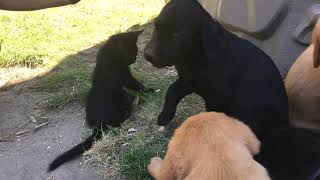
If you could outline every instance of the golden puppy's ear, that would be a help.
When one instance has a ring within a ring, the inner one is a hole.
[[[260,147],[261,143],[260,142],[253,132],[248,126],[241,122],[237,120],[235,120],[239,128],[240,136],[240,138],[241,136],[245,145],[253,156],[258,154],[260,151]]]
[[[314,64],[313,64],[315,69],[316,68],[319,67],[320,63],[320,47],[319,43],[320,39],[320,18],[317,22],[313,31],[312,38],[312,42],[314,46],[313,59]]]
[[[250,129],[250,133],[247,133],[246,137],[245,135],[246,140],[246,144],[248,148],[252,155],[257,155],[260,151],[260,147],[261,143],[260,142],[252,131]],[[249,129],[248,126],[247,128]]]

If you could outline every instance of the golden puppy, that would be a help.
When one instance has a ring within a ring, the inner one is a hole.
[[[153,157],[148,167],[149,172],[156,180],[244,180],[268,180],[270,179],[266,170],[252,158],[259,152],[260,146],[260,142],[253,133],[246,125],[239,121],[229,117],[222,113],[208,112],[210,113],[203,113],[190,117],[175,131],[174,135],[169,144],[167,153],[163,161],[160,157]]]
[[[289,109],[290,121],[293,126],[298,127],[316,129],[320,129],[320,68],[317,67],[320,65],[320,48],[319,44],[320,38],[320,21],[318,21],[313,32],[312,43],[305,51],[301,54],[293,65],[288,73],[285,84],[289,100]]]

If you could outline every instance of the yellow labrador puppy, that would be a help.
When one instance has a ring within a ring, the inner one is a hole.
[[[320,68],[318,67],[320,64],[320,48],[319,44],[320,38],[320,21],[318,20],[313,32],[312,43],[300,56],[293,65],[288,73],[285,84],[289,100],[289,112],[291,124],[296,127],[315,129],[320,129]]]
[[[149,173],[157,180],[268,180],[270,179],[266,170],[258,163],[253,159],[253,155],[259,154],[260,142],[249,128],[245,124],[222,113],[209,112],[199,114],[188,118],[175,132],[173,137],[169,143],[168,150],[164,159],[157,157],[152,158],[148,168]]]

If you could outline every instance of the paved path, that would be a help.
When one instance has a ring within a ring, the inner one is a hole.
[[[87,179],[94,180],[102,179],[96,173],[95,168],[83,164],[84,160],[80,158],[62,166],[54,172],[50,173],[45,172],[49,164],[61,151],[66,151],[74,144],[79,142],[88,134],[88,130],[84,126],[84,119],[83,108],[78,105],[71,105],[64,109],[51,112],[42,112],[36,108],[38,104],[43,98],[40,94],[28,89],[25,85],[19,85],[7,91],[0,93],[0,180],[83,180]],[[36,126],[48,122],[48,123],[37,131],[34,131]],[[12,137],[8,140],[1,142],[1,138],[7,137],[9,134]],[[20,135],[14,135],[18,133],[23,133]],[[31,131],[26,133],[26,131]]]

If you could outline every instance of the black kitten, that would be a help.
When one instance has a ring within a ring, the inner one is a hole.
[[[136,43],[139,35],[142,31],[122,33],[112,36],[103,46],[99,51],[97,55],[97,63],[94,71],[93,78],[92,87],[88,93],[86,107],[86,121],[88,126],[93,129],[93,134],[83,142],[59,156],[50,164],[48,171],[52,171],[54,170],[64,163],[69,161],[78,157],[87,150],[90,149],[95,139],[101,139],[102,135],[102,130],[106,130],[109,127],[117,127],[131,115],[133,99],[122,87],[138,91],[151,92],[154,90],[145,87],[134,78],[131,73],[128,66],[133,63],[134,63],[136,58],[138,49]]]

